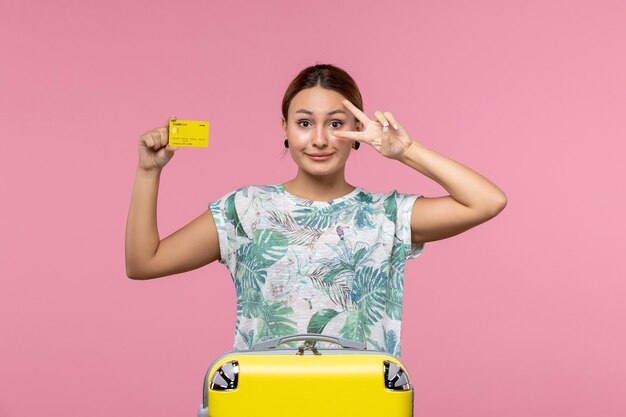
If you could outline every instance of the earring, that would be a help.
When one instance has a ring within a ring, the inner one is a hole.
[[[356,141],[355,142],[353,145],[353,148],[356,150],[358,150],[360,146],[360,142]]]
[[[286,137],[284,141],[284,146],[285,148],[289,148],[288,140]]]

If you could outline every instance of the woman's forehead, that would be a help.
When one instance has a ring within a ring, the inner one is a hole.
[[[343,95],[333,90],[326,89],[319,87],[313,87],[301,91],[295,96],[290,104],[289,113],[295,113],[304,110],[309,112],[326,114],[333,111],[340,110],[346,111],[346,109],[342,102],[345,98]]]

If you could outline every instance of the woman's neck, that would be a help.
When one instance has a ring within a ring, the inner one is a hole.
[[[348,194],[353,191],[355,187],[347,183],[343,175],[337,175],[333,177],[327,176],[323,177],[319,176],[313,176],[299,171],[295,178],[282,184],[286,191],[294,195],[304,199],[318,201],[327,201],[335,199]]]

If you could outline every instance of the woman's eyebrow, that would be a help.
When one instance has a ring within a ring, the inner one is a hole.
[[[313,115],[313,112],[310,111],[305,109],[300,109],[295,112],[296,113],[302,113],[310,115]],[[326,114],[329,115],[333,115],[338,113],[347,114],[347,112],[343,110],[338,110],[340,109],[332,111]]]

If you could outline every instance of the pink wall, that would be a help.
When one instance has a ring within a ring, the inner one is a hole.
[[[158,208],[162,238],[205,210],[208,202],[241,185],[284,181],[295,175],[294,163],[283,153],[279,103],[288,81],[305,65],[331,62],[348,70],[361,86],[368,115],[379,109],[393,111],[417,141],[482,173],[506,191],[509,205],[497,218],[462,235],[427,245],[423,255],[407,265],[403,354],[416,386],[416,416],[503,417],[620,417],[626,415],[626,329],[624,239],[626,205],[624,178],[626,95],[626,3],[619,1],[496,0],[409,2],[298,2],[104,1],[94,5],[87,1],[4,1],[0,7],[0,113],[4,144],[1,148],[0,285],[0,416],[194,416],[201,399],[202,378],[210,360],[231,347],[235,313],[234,289],[226,268],[216,263],[190,273],[144,282],[126,279],[124,264],[124,229],[136,164],[138,135],[174,116],[211,120],[211,143],[208,149],[181,149],[163,174]],[[363,146],[349,163],[348,180],[375,191],[395,189],[438,197],[446,191],[428,178]]]

